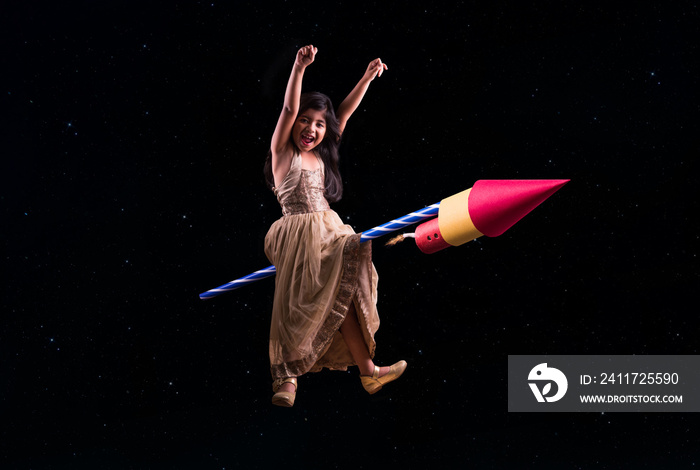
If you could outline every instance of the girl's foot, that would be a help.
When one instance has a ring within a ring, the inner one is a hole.
[[[276,392],[272,398],[272,402],[274,405],[286,407],[292,407],[294,403],[296,394],[297,382],[296,378],[277,379],[273,383],[273,392]]]
[[[387,368],[375,367],[372,375],[363,375],[360,377],[363,386],[368,393],[373,394],[380,390],[384,385],[395,380],[401,376],[407,367],[407,363],[402,360]],[[385,369],[383,374],[381,369]]]
[[[378,377],[382,377],[387,374],[390,370],[390,366],[383,366],[378,368],[380,369],[379,372]]]
[[[360,376],[372,376],[376,367],[373,362],[369,361],[367,364],[363,364],[360,368]],[[380,366],[379,369],[379,373],[378,377],[382,377],[390,371],[390,366]]]
[[[296,386],[294,383],[288,382],[283,384],[279,387],[278,392],[287,392],[292,393],[296,391]]]

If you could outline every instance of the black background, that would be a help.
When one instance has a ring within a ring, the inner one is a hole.
[[[4,2],[0,10],[0,126],[2,161],[0,195],[3,284],[0,348],[0,466],[7,468],[367,468],[389,464],[481,468],[690,468],[700,463],[696,414],[652,413],[508,414],[507,409],[507,354],[697,354],[698,223],[698,143],[697,4],[693,2],[501,2],[100,2]],[[274,195],[263,185],[262,168],[296,49],[311,42],[320,49],[303,87],[328,93],[337,105],[358,81],[370,60],[381,56],[390,69],[374,82],[348,127],[341,150],[345,197],[333,209],[360,232],[469,188],[479,179],[571,178],[571,182],[502,236],[424,256],[409,241],[390,249],[374,243],[374,260],[380,276],[378,364],[406,359],[410,366],[402,379],[371,398],[361,389],[356,370],[303,376],[294,409],[272,407],[267,344],[274,281],[269,279],[204,302],[197,294],[270,265],[261,250],[265,232],[281,213]]]

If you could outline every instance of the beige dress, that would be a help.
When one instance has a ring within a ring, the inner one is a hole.
[[[375,345],[374,336],[379,326],[379,320],[376,308],[377,292],[377,274],[371,260],[371,242],[360,243],[360,237],[331,210],[324,196],[324,166],[315,171],[303,170],[301,157],[298,153],[293,157],[289,173],[275,191],[284,215],[272,225],[265,238],[265,253],[276,269],[275,290],[270,332],[269,353],[273,380],[299,376],[309,371],[316,372],[325,367],[336,370],[344,370],[355,363],[339,330],[347,314],[350,303],[354,302],[360,327],[370,355],[374,357]]]

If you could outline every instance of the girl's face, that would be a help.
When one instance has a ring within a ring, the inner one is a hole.
[[[325,111],[312,109],[307,109],[300,114],[297,118],[292,129],[292,139],[295,145],[302,151],[311,151],[321,143],[325,135],[326,129]]]

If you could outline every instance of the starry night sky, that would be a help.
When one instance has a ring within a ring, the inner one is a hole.
[[[392,463],[478,468],[689,468],[700,463],[697,414],[613,413],[508,414],[506,405],[508,354],[698,354],[698,85],[698,11],[696,2],[644,2],[623,7],[611,2],[445,2],[290,2],[100,2],[4,2],[0,10],[0,205],[3,282],[0,339],[0,467],[6,468],[272,468],[365,468]],[[303,376],[294,409],[272,407],[267,342],[274,281],[269,279],[204,302],[197,294],[270,265],[261,249],[267,228],[282,214],[275,198],[263,183],[262,168],[296,50],[311,42],[320,50],[305,76],[304,89],[323,91],[339,104],[374,58],[381,57],[390,69],[373,84],[347,128],[341,150],[345,197],[333,207],[358,233],[468,188],[478,179],[572,179],[566,186],[503,235],[425,256],[409,241],[390,249],[375,241],[374,259],[379,275],[378,364],[407,360],[410,366],[402,379],[371,398],[361,388],[356,369]]]

